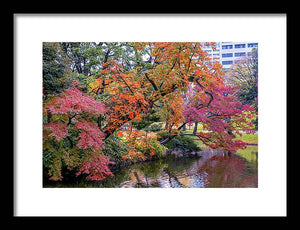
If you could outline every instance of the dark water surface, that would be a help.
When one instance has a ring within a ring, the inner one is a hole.
[[[248,146],[246,150],[240,150],[237,154],[230,156],[224,156],[224,154],[213,150],[207,150],[199,152],[202,157],[165,159],[139,164],[133,165],[127,168],[122,168],[121,170],[114,172],[114,177],[108,178],[101,182],[81,181],[71,184],[65,184],[61,182],[54,185],[46,185],[43,187],[84,187],[117,188],[146,188],[150,187],[171,188],[203,188],[207,187],[218,188],[247,187],[258,187],[258,175],[257,146]]]

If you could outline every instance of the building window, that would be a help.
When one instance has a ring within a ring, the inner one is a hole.
[[[235,57],[239,57],[244,56],[247,54],[245,52],[241,52],[239,53],[235,53]]]
[[[237,44],[236,43],[235,48],[245,48],[245,44]]]
[[[224,65],[228,65],[233,64],[233,61],[222,61],[223,66]]]
[[[248,47],[257,47],[258,45],[258,43],[248,43]]]
[[[226,53],[222,54],[222,57],[233,57],[233,54],[231,53]]]
[[[222,45],[222,49],[232,49],[234,47],[231,45]]]

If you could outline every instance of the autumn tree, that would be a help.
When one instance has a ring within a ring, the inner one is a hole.
[[[121,63],[116,60],[111,61],[104,64],[106,68],[100,72],[100,76],[91,87],[91,92],[100,87],[102,87],[111,94],[106,104],[110,107],[107,121],[104,130],[107,137],[126,123],[133,120],[141,120],[143,116],[152,113],[154,107],[157,106],[167,107],[167,128],[171,136],[160,142],[163,144],[167,143],[182,128],[186,122],[192,121],[188,116],[188,112],[183,116],[183,104],[182,93],[186,92],[191,84],[197,87],[197,92],[192,99],[195,109],[201,110],[202,116],[208,118],[205,121],[200,119],[194,121],[208,124],[207,129],[212,132],[211,136],[219,135],[210,146],[215,148],[222,147],[231,152],[235,152],[237,147],[243,147],[242,143],[236,141],[236,148],[234,147],[233,142],[223,143],[226,133],[228,141],[233,139],[235,135],[233,132],[238,126],[243,126],[244,129],[251,130],[251,122],[245,119],[251,115],[252,107],[243,106],[233,95],[229,95],[233,90],[224,85],[222,67],[219,63],[207,63],[208,57],[207,53],[201,50],[201,43],[173,43],[136,43],[136,53],[140,51],[149,55],[144,61],[151,64],[150,66],[139,66],[129,71],[125,71]],[[227,126],[231,126],[226,129],[217,129],[218,125]],[[205,141],[203,137],[201,140],[207,144],[211,141]],[[209,134],[201,134],[207,138]],[[101,84],[105,81],[105,87]]]
[[[186,123],[197,122],[203,126],[205,132],[196,133],[200,140],[212,148],[222,148],[230,152],[234,152],[239,148],[245,147],[244,143],[232,140],[238,133],[238,129],[242,128],[251,131],[251,120],[246,120],[252,117],[252,106],[242,105],[232,93],[234,89],[224,85],[222,64],[208,62],[210,56],[202,50],[202,43],[192,42],[141,42],[139,43],[103,43],[63,45],[66,52],[73,61],[72,67],[85,77],[80,79],[86,86],[80,90],[80,84],[50,98],[44,102],[44,113],[46,122],[44,126],[45,153],[50,153],[49,172],[53,179],[58,180],[62,178],[61,169],[63,164],[70,168],[79,167],[78,174],[83,173],[89,174],[89,179],[102,180],[107,176],[111,176],[108,166],[109,160],[103,153],[103,144],[113,135],[120,135],[128,146],[128,153],[123,157],[127,159],[138,157],[144,160],[146,153],[151,157],[160,146],[166,144],[179,133]],[[142,120],[150,117],[154,114],[158,115],[161,120],[166,120],[166,130],[168,135],[158,142],[156,138],[148,138],[147,134],[136,129]],[[91,54],[93,50],[98,53],[94,55],[87,55],[86,51]],[[130,131],[125,134],[124,125]],[[214,47],[214,42],[205,44]]]
[[[201,132],[195,131],[191,134],[196,136],[205,144],[212,148],[221,148],[225,150],[229,153],[235,153],[238,149],[246,147],[246,143],[235,139],[236,135],[241,135],[241,131],[244,132],[252,133],[254,127],[252,121],[255,116],[254,108],[246,104],[239,102],[234,95],[235,88],[227,86],[224,86],[216,88],[210,93],[206,103],[198,99],[197,95],[202,93],[202,88],[200,85],[196,85],[194,90],[197,92],[189,104],[185,105],[184,108],[183,113],[187,122],[196,122],[201,124],[202,128]]]
[[[44,108],[43,112],[46,119],[43,126],[43,149],[45,164],[49,169],[48,173],[51,180],[62,180],[62,169],[65,165],[69,170],[78,169],[77,175],[83,174],[87,174],[87,179],[96,180],[102,180],[108,176],[113,175],[107,165],[112,163],[102,152],[104,145],[104,141],[105,135],[99,127],[96,119],[99,114],[104,114],[106,110],[105,105],[80,91],[80,84],[75,82],[71,88],[64,90],[60,95],[51,97],[44,101]]]
[[[111,95],[107,104],[110,108],[109,118],[104,129],[107,137],[113,132],[127,122],[133,120],[140,120],[142,116],[152,112],[154,107],[164,104],[169,107],[173,107],[173,116],[170,122],[174,132],[182,121],[181,109],[180,102],[182,101],[181,96],[181,92],[187,90],[188,85],[192,82],[201,81],[204,87],[212,89],[222,83],[222,76],[221,65],[217,63],[209,65],[205,65],[208,56],[201,48],[201,43],[178,43],[136,43],[136,48],[135,52],[140,55],[147,53],[146,58],[132,70],[126,71],[120,61],[116,60],[111,61],[104,64],[105,68],[97,75],[99,76],[91,86],[91,91],[99,93],[99,88],[103,88]],[[146,67],[145,63],[149,63]]]

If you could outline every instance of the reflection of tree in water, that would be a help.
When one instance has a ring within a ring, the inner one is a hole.
[[[185,187],[187,187],[187,185],[189,181],[189,177],[187,173],[187,170],[190,169],[195,162],[194,158],[193,160],[186,158],[182,158],[180,159],[174,159],[169,161],[166,168],[162,171],[168,176],[168,179],[169,183],[172,188]],[[187,183],[183,183],[183,180],[186,179],[184,182],[186,182]]]
[[[131,181],[135,183],[131,184],[135,187],[160,187],[161,185],[159,181],[166,179],[171,187],[186,187],[177,179],[177,174],[179,174],[191,167],[195,160],[181,158],[181,159],[160,160],[139,165],[135,165],[131,167],[129,172],[131,176]]]
[[[180,158],[176,159],[168,161],[167,167],[168,171],[174,174],[175,173],[180,173],[185,170],[189,169],[193,164],[195,161],[194,159],[184,158]]]
[[[195,161],[192,159],[187,159],[182,158],[178,159],[159,160],[142,164],[137,164],[132,166],[128,168],[124,168],[116,172],[114,177],[97,183],[99,187],[120,187],[121,184],[130,187],[160,187],[159,183],[156,179],[163,177],[165,174],[170,182],[171,187],[185,187],[177,180],[177,175],[185,170],[190,168]]]
[[[167,159],[150,162],[143,164],[134,165],[126,170],[128,175],[129,175],[129,179],[120,183],[122,187],[187,187],[184,185],[179,181],[184,177],[188,176],[186,170],[192,166],[196,159],[184,159],[182,158],[178,159]]]
[[[111,187],[111,188],[115,187],[119,187],[119,186],[121,183],[130,179],[130,175],[128,173],[128,169],[126,168],[122,168],[124,169],[119,170],[116,172],[114,172],[114,177],[110,178],[106,178],[105,180],[98,182],[98,187]]]
[[[144,175],[148,178],[156,178],[161,172],[165,167],[167,167],[166,163],[163,162],[163,160],[158,160],[158,161],[147,163],[149,164],[145,164],[139,165],[138,169],[142,171]]]
[[[180,184],[182,183],[178,180],[177,175],[171,172],[170,172],[168,168],[164,169],[163,172],[167,174],[169,183],[171,185],[169,186],[173,188],[177,188],[186,187],[182,184]]]
[[[65,188],[69,187],[82,188],[101,188],[105,187],[118,188],[121,182],[131,179],[130,178],[128,173],[128,169],[124,168],[124,169],[119,170],[116,172],[114,172],[114,177],[111,178],[109,177],[101,181],[91,181],[81,176],[77,177],[74,177],[78,180],[74,180],[69,181],[67,180],[55,182],[56,183],[52,186],[51,181],[47,181],[47,187],[60,187]]]
[[[234,187],[257,187],[257,174],[249,174],[246,172],[247,168],[247,162],[243,159],[239,157],[235,156],[230,156],[232,157],[226,156],[227,157],[219,156],[213,156],[204,163],[199,169],[199,173],[207,172],[207,182],[206,187],[221,187],[225,188]]]
[[[157,177],[164,167],[166,167],[162,160],[158,160],[158,161],[146,163],[144,164],[139,164],[133,165],[127,168],[121,168],[121,169],[114,172],[114,177],[106,179],[100,182],[98,182],[98,187],[120,187],[120,185],[128,184],[128,187],[146,187],[151,184],[148,184],[148,178],[153,178]],[[146,181],[146,183],[143,182]]]
[[[119,183],[118,182],[118,187],[158,187],[158,185],[156,181],[155,180],[162,171],[166,166],[162,159],[157,161],[144,163],[143,164],[139,164],[133,165],[128,168],[124,169],[124,172],[129,176]]]
[[[181,158],[167,159],[133,165],[114,172],[115,176],[99,182],[86,181],[82,184],[73,187],[135,187],[139,188],[152,187],[170,187],[174,188],[187,187],[198,187],[196,188],[207,187],[257,187],[257,170],[248,167],[249,163],[244,159],[236,155],[229,156],[215,155],[217,156],[202,157],[198,159]]]

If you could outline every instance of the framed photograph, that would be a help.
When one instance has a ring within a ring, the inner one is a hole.
[[[79,14],[15,14],[14,18],[14,60],[15,102],[14,205],[14,216],[128,216],[160,216],[191,217],[219,216],[286,216],[287,200],[286,92],[287,74],[287,14]]]

